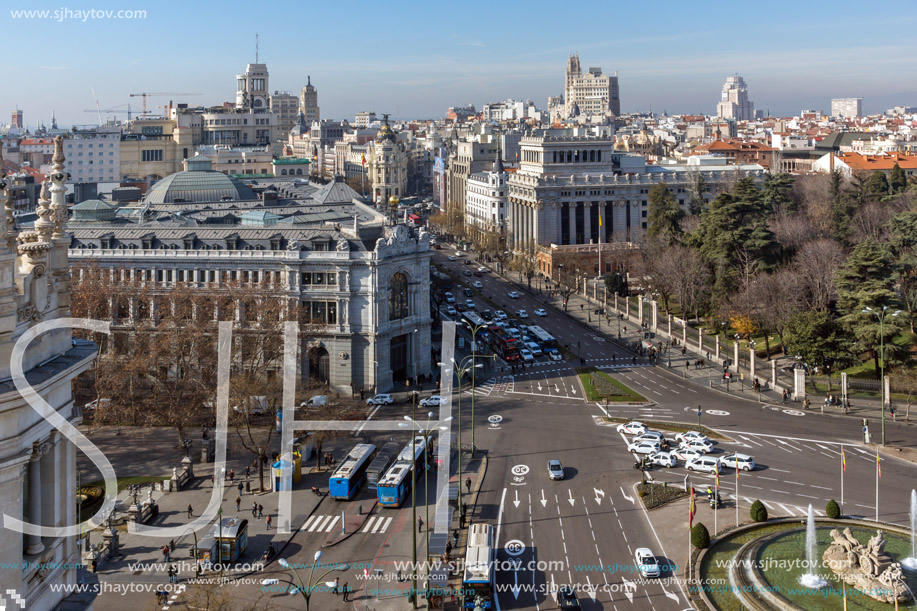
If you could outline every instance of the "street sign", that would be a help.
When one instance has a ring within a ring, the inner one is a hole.
[[[517,465],[511,468],[512,474],[519,476],[523,476],[527,474],[530,470],[527,465]]]
[[[523,554],[525,550],[525,546],[523,542],[519,540],[509,540],[504,546],[504,549],[507,554],[511,556],[515,557],[519,556]]]

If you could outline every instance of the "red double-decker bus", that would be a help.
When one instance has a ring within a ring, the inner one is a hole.
[[[518,341],[506,335],[504,331],[499,327],[492,325],[489,329],[491,337],[491,347],[495,354],[507,362],[520,359]]]

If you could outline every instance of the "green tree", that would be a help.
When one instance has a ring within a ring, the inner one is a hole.
[[[830,224],[831,228],[831,235],[837,242],[845,243],[849,232],[849,224],[852,212],[848,194],[843,187],[843,179],[839,170],[834,170],[831,175],[830,180],[831,220]]]
[[[830,499],[826,506],[825,513],[827,518],[832,519],[836,519],[840,518],[841,513],[840,508],[838,504],[835,499]]]
[[[682,233],[680,223],[685,214],[674,195],[665,182],[654,184],[650,190],[648,196],[649,207],[648,212],[648,224],[647,237],[662,240],[666,245],[680,241]]]
[[[890,246],[893,260],[898,291],[905,308],[908,313],[909,325],[911,333],[915,333],[915,325],[914,320],[917,313],[917,212],[903,212],[893,217],[889,223],[889,232]]]
[[[830,377],[836,366],[846,362],[849,356],[848,344],[840,334],[836,321],[826,310],[809,310],[798,313],[789,319],[783,331],[783,338],[787,355],[800,355],[804,363],[821,368]]]
[[[768,520],[768,515],[766,506],[759,500],[756,500],[752,505],[750,509],[750,516],[753,521],[758,522],[764,522]]]
[[[618,272],[614,272],[604,276],[605,285],[607,290],[622,297],[627,297],[629,292],[626,274]]]
[[[692,215],[699,214],[705,209],[706,205],[703,197],[707,187],[707,181],[699,170],[694,169],[688,172],[689,210]]]
[[[691,541],[693,546],[698,549],[706,549],[710,543],[710,536],[708,530],[702,523],[699,522],[693,526],[691,534]]]
[[[894,288],[895,272],[887,247],[872,240],[866,240],[855,247],[836,274],[836,288],[838,296],[837,309],[841,314],[840,323],[864,348],[872,352],[876,376],[880,375],[878,346],[884,341],[886,352],[895,352],[896,348],[891,341],[899,332],[900,318],[887,315],[883,325],[878,321],[875,312],[882,313],[884,305],[891,309],[898,305]],[[864,311],[868,306],[873,312]]]
[[[877,170],[870,174],[866,182],[866,189],[869,195],[876,199],[880,200],[889,194],[889,184],[884,172]]]
[[[889,185],[890,193],[895,194],[901,193],[905,191],[907,187],[907,178],[904,172],[900,167],[898,163],[895,163],[890,173]]]
[[[791,194],[795,178],[789,174],[785,173],[771,174],[764,180],[762,191],[762,198],[764,204],[771,212],[775,216],[782,212],[795,212],[796,206]]]

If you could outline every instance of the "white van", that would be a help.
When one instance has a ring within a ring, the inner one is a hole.
[[[328,395],[316,395],[311,398],[306,402],[305,407],[320,407],[324,406],[328,404]]]
[[[709,473],[717,473],[721,471],[721,464],[718,458],[703,456],[689,460],[686,464],[686,469],[689,471],[697,471]]]
[[[511,327],[506,330],[509,335],[514,339],[519,340],[521,336],[521,332],[516,328],[515,327]]]

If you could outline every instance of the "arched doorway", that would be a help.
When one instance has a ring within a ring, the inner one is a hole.
[[[324,347],[320,346],[311,349],[309,352],[309,375],[310,381],[324,383],[328,383],[330,378],[329,374],[330,364],[329,352]]]

